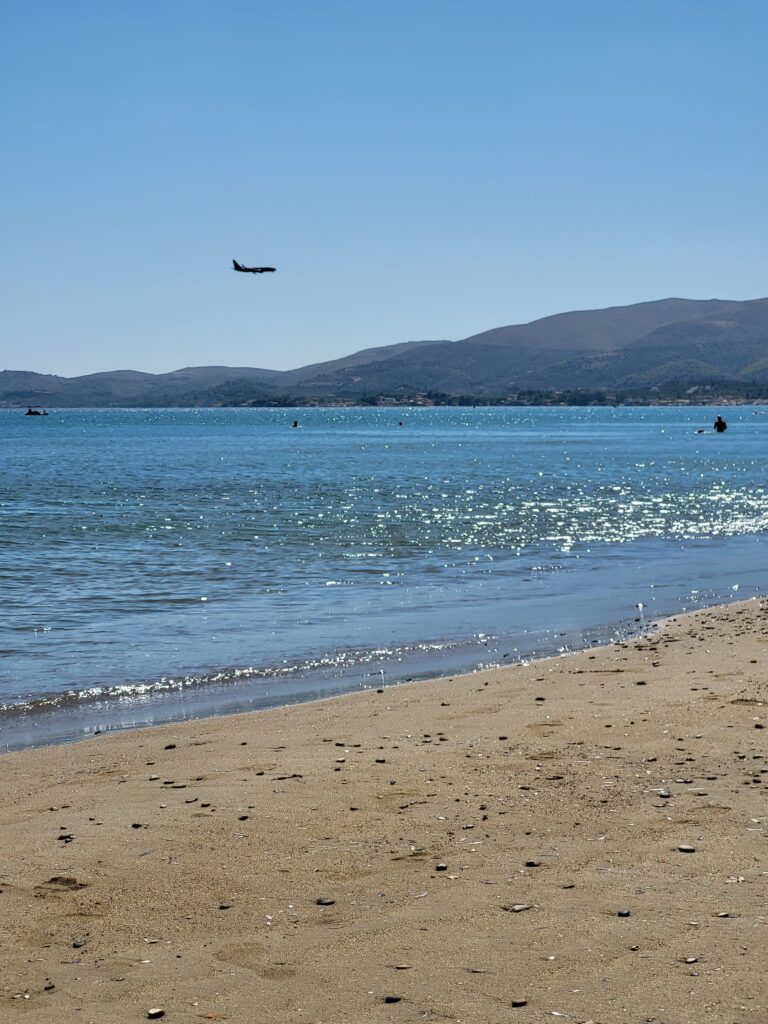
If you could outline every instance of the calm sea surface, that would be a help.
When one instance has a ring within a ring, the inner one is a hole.
[[[0,749],[77,738],[97,731],[281,703],[362,687],[546,654],[622,635],[661,615],[768,590],[768,568],[763,543],[768,524],[768,409],[671,409],[70,410],[32,419],[13,409],[0,412]],[[730,423],[724,436],[710,431],[718,410]]]

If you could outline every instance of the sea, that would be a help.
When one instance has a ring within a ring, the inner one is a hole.
[[[768,407],[596,408],[100,409],[53,411],[46,417],[25,417],[22,410],[0,410],[0,751],[63,742],[121,729],[288,704],[346,692],[549,656],[642,633],[658,620],[687,610],[762,594],[768,590],[765,540],[768,529]],[[723,435],[711,430],[717,412],[729,422]]]

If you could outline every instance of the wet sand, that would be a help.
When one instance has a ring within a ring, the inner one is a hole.
[[[395,687],[294,707],[98,737],[82,743],[3,755],[0,810],[1,1020],[136,1022],[158,1007],[168,1022],[546,1021],[762,1024],[768,1021],[768,676],[768,605],[751,601],[672,619],[650,638],[516,667]]]

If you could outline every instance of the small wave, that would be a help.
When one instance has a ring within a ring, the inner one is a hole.
[[[276,680],[363,667],[375,664],[398,662],[416,655],[438,654],[468,646],[467,641],[443,641],[416,644],[343,651],[297,662],[268,666],[231,667],[197,675],[163,676],[154,680],[92,686],[84,689],[44,693],[28,699],[0,705],[0,723],[18,716],[53,712],[65,709],[97,704],[129,704],[133,702],[144,702],[161,696],[209,687],[230,687],[239,684],[261,680]],[[490,638],[484,635],[477,637],[475,642],[487,643]]]

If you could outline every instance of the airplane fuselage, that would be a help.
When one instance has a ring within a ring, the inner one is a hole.
[[[241,265],[235,260],[233,260],[233,269],[238,272],[258,274],[264,273],[275,272],[276,268],[272,267],[248,267]]]

